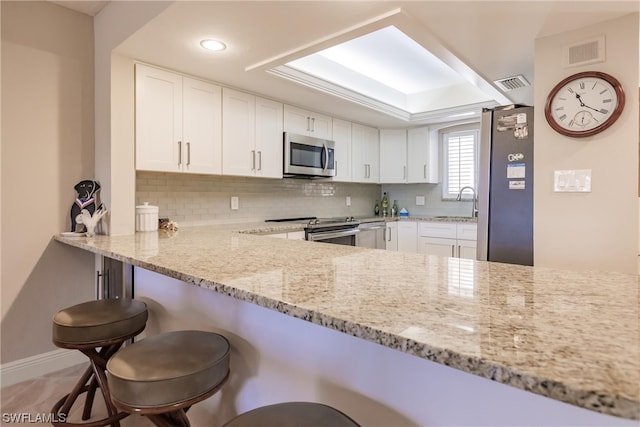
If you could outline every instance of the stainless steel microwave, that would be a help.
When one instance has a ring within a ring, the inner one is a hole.
[[[288,132],[284,132],[284,162],[283,173],[285,177],[331,177],[335,176],[335,163],[334,159],[335,147],[335,141],[327,140]]]

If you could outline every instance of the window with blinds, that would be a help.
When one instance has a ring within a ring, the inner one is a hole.
[[[478,130],[468,130],[448,133],[443,133],[443,199],[456,199],[461,188],[468,186],[476,188],[477,176],[477,151],[479,134]],[[470,191],[465,191],[462,198],[472,198],[472,192]]]

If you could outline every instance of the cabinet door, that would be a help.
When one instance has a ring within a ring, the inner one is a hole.
[[[396,222],[391,222],[386,224],[385,236],[386,250],[394,251],[398,251],[398,230]]]
[[[282,178],[283,174],[283,104],[266,99],[256,97],[255,137],[256,163],[255,175],[267,178]]]
[[[297,108],[289,105],[284,105],[284,127],[285,131],[330,140],[332,139],[332,117]]]
[[[470,259],[474,260],[477,259],[477,242],[474,240],[458,240],[457,243],[458,258]]]
[[[182,159],[180,150],[182,143],[182,77],[172,73],[143,65],[137,63],[135,82],[136,138],[136,169],[140,170],[174,172],[181,170]]]
[[[456,236],[458,240],[468,240],[477,241],[477,223],[456,223]]]
[[[377,183],[379,179],[379,146],[378,133],[377,129],[353,123],[352,126],[352,181],[357,182],[372,182]]]
[[[433,135],[428,127],[408,129],[407,152],[408,150],[407,171],[407,182],[412,183],[438,183],[438,156],[437,139],[432,140]]]
[[[418,252],[417,237],[417,222],[411,222],[399,221],[397,226],[398,230],[398,252],[416,253]]]
[[[455,254],[456,248],[455,247],[457,243],[455,239],[450,239],[426,237],[419,237],[419,253],[424,254],[441,256],[446,257],[456,257],[456,252]]]
[[[380,162],[379,147],[379,133],[377,129],[368,127],[365,127],[364,132],[366,147],[366,161],[369,167],[369,172],[367,182],[378,183],[379,181],[379,166]]]
[[[183,141],[182,145],[183,171],[194,173],[218,174],[222,173],[222,114],[221,87],[198,80],[187,78],[183,78]]]
[[[379,183],[402,183],[406,182],[407,176],[407,134],[406,130],[390,130],[382,129],[379,134],[380,166],[380,172]]]
[[[357,182],[366,182],[368,168],[366,162],[366,151],[365,153],[366,145],[364,135],[364,126],[353,123],[352,126],[352,138],[351,163],[352,181]]]
[[[258,161],[255,146],[255,96],[230,89],[223,88],[223,135],[222,139],[223,153],[222,171],[224,175],[231,175],[254,176]]]
[[[352,126],[350,122],[334,119],[333,122],[333,139],[335,142],[335,150],[334,154],[335,162],[335,176],[333,177],[333,181],[338,181],[347,182],[351,181],[351,166]]]
[[[284,129],[286,132],[290,132],[298,134],[309,135],[310,129],[310,119],[308,111],[304,110],[288,105],[284,105]]]
[[[426,221],[419,224],[419,235],[425,237],[449,238],[455,241],[457,237],[457,232],[456,223],[446,222],[436,222],[438,221],[430,222]]]
[[[310,135],[315,137],[329,140],[333,140],[333,128],[332,124],[333,120],[332,117],[312,112],[309,113],[310,121]]]

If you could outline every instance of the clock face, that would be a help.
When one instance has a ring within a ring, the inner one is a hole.
[[[621,86],[617,80],[607,74],[599,72],[582,72],[569,77],[558,83],[549,94],[545,108],[545,115],[551,127],[561,134],[573,137],[584,137],[596,134],[611,126],[620,115],[624,105],[624,93]]]

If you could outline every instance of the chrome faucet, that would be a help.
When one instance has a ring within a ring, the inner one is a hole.
[[[475,218],[476,217],[478,216],[477,199],[476,192],[474,188],[470,186],[466,186],[461,188],[459,192],[456,200],[461,202],[462,198],[462,192],[468,189],[471,190],[473,194],[473,197],[472,202],[473,200],[472,209],[472,213],[471,217]]]

